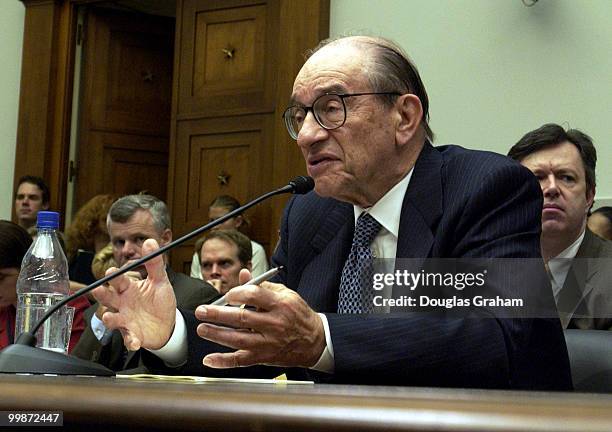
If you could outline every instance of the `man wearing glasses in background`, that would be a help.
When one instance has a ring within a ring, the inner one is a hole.
[[[355,280],[367,272],[363,258],[458,258],[539,257],[539,219],[541,204],[540,188],[529,171],[499,155],[466,150],[457,146],[432,147],[433,134],[428,124],[428,98],[417,71],[398,46],[382,38],[349,37],[321,43],[310,56],[295,80],[290,106],[283,114],[289,133],[303,152],[309,174],[315,179],[315,192],[293,198],[287,205],[282,224],[280,242],[272,262],[285,268],[274,281],[234,288],[226,295],[231,304],[249,304],[256,309],[200,306],[194,315],[175,311],[172,296],[160,262],[148,263],[149,279],[139,284],[118,277],[109,288],[98,288],[94,295],[119,312],[104,315],[106,325],[126,329],[126,345],[147,348],[181,374],[249,376],[267,373],[257,364],[301,368],[314,380],[339,383],[533,389],[571,389],[567,351],[558,319],[441,318],[425,314],[371,315],[367,294],[355,289]],[[541,298],[554,306],[549,286],[541,286]],[[508,287],[521,286],[521,275],[509,274]],[[133,317],[133,311],[146,306],[149,320]],[[245,283],[251,275],[242,269],[239,282]],[[152,240],[144,245],[149,252],[157,247]]]

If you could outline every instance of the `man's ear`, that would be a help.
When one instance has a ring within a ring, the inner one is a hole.
[[[168,228],[166,229],[165,229],[160,237],[161,241],[160,247],[161,246],[166,245],[172,241],[172,231]]]
[[[396,126],[396,142],[400,145],[407,143],[412,139],[420,127],[423,114],[423,109],[420,100],[416,95],[410,94],[405,94],[398,97],[395,104],[397,121]]]
[[[236,229],[237,229],[244,223],[244,219],[242,215],[237,215],[239,216],[235,216],[236,224]]]
[[[587,213],[589,212],[592,206],[594,201],[594,197],[596,192],[596,188],[594,187],[590,189],[587,188],[586,195],[587,206],[586,207]]]
[[[42,210],[46,210],[45,211],[49,209],[49,204],[48,202],[46,203],[41,206]]]

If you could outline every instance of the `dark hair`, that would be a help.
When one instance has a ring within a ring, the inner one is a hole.
[[[236,209],[241,206],[240,202],[235,198],[231,196],[227,195],[218,196],[210,203],[209,208],[215,207],[218,208],[224,208],[228,210],[228,213]],[[241,231],[248,231],[249,225],[250,227],[250,222],[246,215],[242,213],[241,217],[242,219],[242,224],[237,228]]]
[[[32,242],[32,239],[25,229],[12,222],[4,220],[0,220],[0,268],[15,268],[19,269],[24,256],[28,250]]]
[[[239,201],[235,198],[231,196],[227,195],[221,195],[217,197],[210,203],[209,207],[217,207],[226,208],[230,211],[237,209],[241,205]]]
[[[201,249],[205,242],[212,239],[218,239],[236,245],[238,250],[238,258],[242,265],[246,266],[248,262],[252,260],[252,245],[250,239],[245,235],[234,229],[229,230],[220,230],[212,231],[199,239],[198,240],[195,245],[195,250],[201,260]]]
[[[107,228],[109,228],[111,222],[125,223],[133,216],[136,211],[141,210],[148,210],[152,216],[154,223],[154,227],[158,234],[162,234],[166,229],[170,229],[171,225],[169,212],[165,203],[161,200],[151,195],[141,194],[135,194],[122,197],[113,203],[108,213],[107,222]]]
[[[42,194],[42,204],[48,204],[50,199],[50,192],[49,188],[45,182],[41,177],[29,175],[23,175],[18,181],[15,191],[18,189],[21,184],[25,183],[29,183],[37,186],[41,190]]]
[[[611,224],[612,222],[612,207],[608,206],[603,206],[605,207],[600,207],[593,211],[591,214],[600,214],[608,219]]]
[[[373,49],[374,54],[367,57],[372,67],[367,73],[372,91],[377,92],[392,92],[396,91],[402,94],[411,93],[418,97],[421,103],[423,111],[422,124],[428,139],[433,142],[434,134],[429,125],[429,103],[427,93],[416,66],[399,46],[391,40],[382,37],[360,36],[353,36],[349,37],[331,38],[322,41],[313,49],[306,53],[307,58],[325,46],[347,40],[352,43],[366,45]],[[381,95],[379,96],[389,107],[393,104],[397,96],[393,95]]]
[[[596,150],[590,137],[577,129],[569,129],[566,131],[558,124],[549,123],[544,125],[537,129],[529,132],[522,137],[508,152],[509,157],[520,162],[529,155],[546,147],[557,145],[567,141],[573,144],[578,150],[582,160],[585,173],[586,184],[588,192],[594,190],[596,185],[596,179],[595,174],[597,157]]]

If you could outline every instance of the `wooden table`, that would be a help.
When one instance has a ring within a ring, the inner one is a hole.
[[[211,430],[218,431],[241,430],[270,431],[357,431],[364,430],[387,431],[403,430],[412,431],[612,431],[612,395],[494,391],[393,387],[224,383],[188,384],[132,381],[115,378],[61,377],[0,375],[0,410],[63,410],[65,428],[76,430],[138,431],[143,430]]]

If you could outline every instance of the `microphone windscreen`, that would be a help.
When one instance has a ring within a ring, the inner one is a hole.
[[[298,176],[290,181],[289,184],[292,188],[292,194],[304,194],[309,192],[313,189],[315,184],[313,178],[309,176]]]

